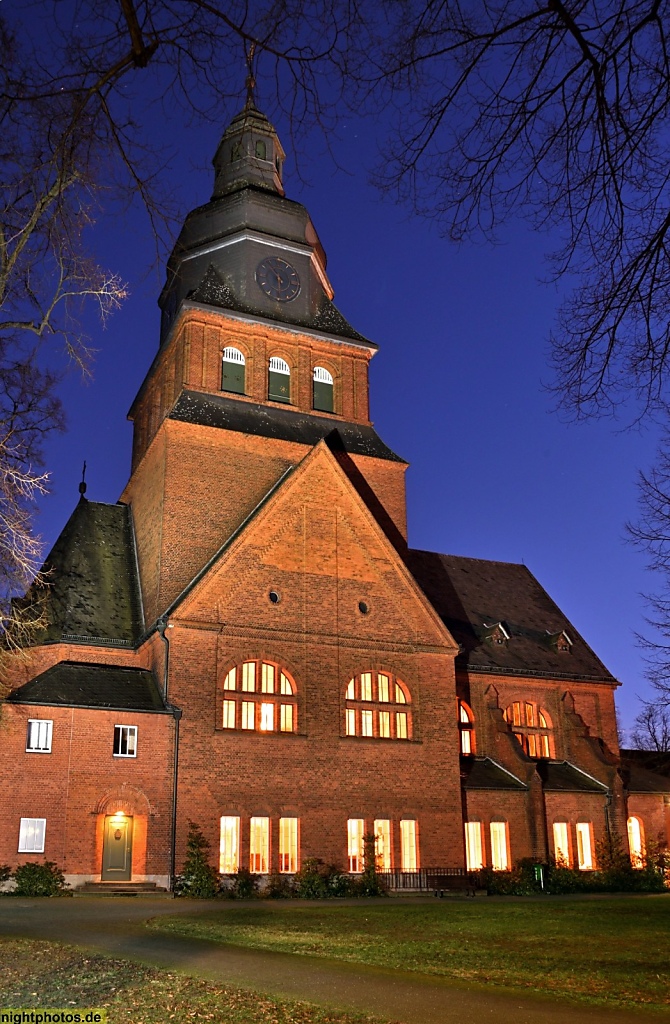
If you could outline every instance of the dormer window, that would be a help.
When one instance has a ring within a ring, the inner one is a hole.
[[[268,399],[271,401],[290,403],[290,368],[287,362],[281,358],[277,357],[272,357],[269,362],[268,381]]]
[[[265,140],[257,140],[255,143],[255,154],[256,158],[263,160],[267,160],[267,148]]]
[[[550,633],[547,631],[549,642],[557,651],[564,653],[569,653],[573,643],[567,632],[564,630],[556,633]]]
[[[228,392],[239,394],[245,394],[245,356],[240,350],[234,347],[227,347],[223,349],[222,358],[222,373],[221,390]]]
[[[326,369],[316,365],[313,372],[313,407],[315,410],[332,413],[334,410],[334,391],[333,378],[330,372]]]
[[[505,644],[511,639],[511,634],[505,624],[501,621],[489,624],[484,623],[484,627],[486,631],[485,635],[485,639],[491,642],[499,644]]]

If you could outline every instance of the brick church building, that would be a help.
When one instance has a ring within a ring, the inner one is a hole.
[[[412,550],[406,541],[405,462],[385,445],[369,420],[368,365],[377,348],[346,321],[334,304],[325,253],[305,207],[286,198],[282,184],[284,152],[272,124],[249,102],[223,134],[214,159],[214,196],[188,216],[168,264],[158,350],[129,413],[134,429],[131,476],[116,505],[80,499],[45,563],[51,574],[48,627],[41,643],[16,664],[0,720],[4,827],[0,834],[0,864],[52,859],[73,885],[92,881],[169,883],[183,861],[189,819],[200,824],[225,875],[243,866],[260,875],[296,872],[306,857],[320,857],[354,873],[363,869],[363,834],[375,832],[379,868],[410,873],[435,866],[505,869],[522,858],[557,859],[586,871],[597,866],[598,841],[614,833],[641,859],[647,841],[666,835],[670,782],[637,766],[621,766],[613,707],[617,682],[525,566]]]

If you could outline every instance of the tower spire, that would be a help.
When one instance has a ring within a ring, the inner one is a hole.
[[[256,47],[256,42],[252,41],[246,55],[247,75],[245,83],[246,87],[246,109],[255,108],[255,104],[254,91],[256,86],[256,82],[253,68],[253,64]]]

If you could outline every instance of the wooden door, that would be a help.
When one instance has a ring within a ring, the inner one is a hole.
[[[105,818],[103,846],[102,881],[130,881],[132,872],[132,831],[133,821],[132,817],[109,816]]]

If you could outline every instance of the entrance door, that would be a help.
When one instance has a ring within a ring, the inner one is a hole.
[[[105,818],[104,831],[102,871],[101,877],[102,881],[130,881],[132,870],[132,834],[133,818],[126,816],[114,815]]]

